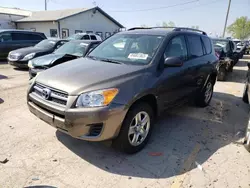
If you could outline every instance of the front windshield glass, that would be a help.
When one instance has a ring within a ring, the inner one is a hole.
[[[56,42],[57,41],[49,40],[44,40],[35,45],[35,47],[42,48],[53,48],[55,46]]]
[[[77,43],[79,42],[70,42],[66,43],[55,51],[54,53],[57,54],[69,54],[77,56],[83,56],[85,52],[88,45],[87,43],[81,42]]]
[[[229,41],[219,40],[213,40],[213,43],[214,47],[222,48],[221,47],[223,48],[226,47],[226,46],[228,42]]]
[[[94,49],[89,55],[90,57],[102,60],[109,60],[118,61],[122,63],[141,64],[148,64],[155,54],[155,53],[162,41],[164,37],[164,36],[153,35],[137,34],[116,34],[106,40]]]
[[[76,33],[78,34],[74,34],[67,38],[67,40],[80,40],[82,38],[82,34]]]

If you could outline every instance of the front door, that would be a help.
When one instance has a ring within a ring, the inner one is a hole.
[[[164,108],[174,105],[183,99],[184,99],[184,97],[188,96],[191,91],[191,87],[190,85],[192,78],[191,71],[191,67],[192,65],[190,61],[188,61],[188,57],[186,41],[184,35],[178,35],[171,39],[171,40],[167,46],[165,51],[164,54],[164,60],[169,57],[176,57],[180,58],[183,62],[183,65],[180,67],[164,67],[164,69],[161,74],[159,80],[159,84],[158,93],[159,101],[161,101],[161,106]]]

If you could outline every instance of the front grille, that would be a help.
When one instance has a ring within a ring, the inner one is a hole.
[[[65,93],[43,85],[36,83],[33,88],[33,90],[32,92],[44,99],[64,106],[67,104],[68,94]],[[49,91],[48,95],[45,95],[44,92],[46,89],[48,93]]]

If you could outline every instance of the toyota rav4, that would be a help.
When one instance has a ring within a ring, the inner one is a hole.
[[[212,97],[217,74],[216,64],[218,60],[215,53],[211,40],[204,31],[184,28],[133,28],[128,31],[118,33],[107,39],[92,51],[87,57],[74,60],[54,67],[43,72],[33,79],[28,90],[27,98],[30,111],[41,119],[59,130],[76,138],[91,141],[100,141],[112,139],[113,146],[127,153],[135,153],[142,149],[147,143],[155,126],[154,122],[158,115],[165,110],[193,99],[199,107],[204,107],[208,105]]]

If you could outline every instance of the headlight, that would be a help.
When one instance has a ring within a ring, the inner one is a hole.
[[[29,60],[28,65],[29,68],[34,68],[33,63],[31,60]]]
[[[78,98],[76,104],[76,106],[77,108],[82,107],[98,107],[105,106],[109,105],[118,93],[119,90],[117,88],[113,88],[111,89],[107,89],[90,92],[81,94]]]
[[[21,60],[26,60],[24,61],[32,59],[35,55],[35,53],[31,53],[27,55]]]

